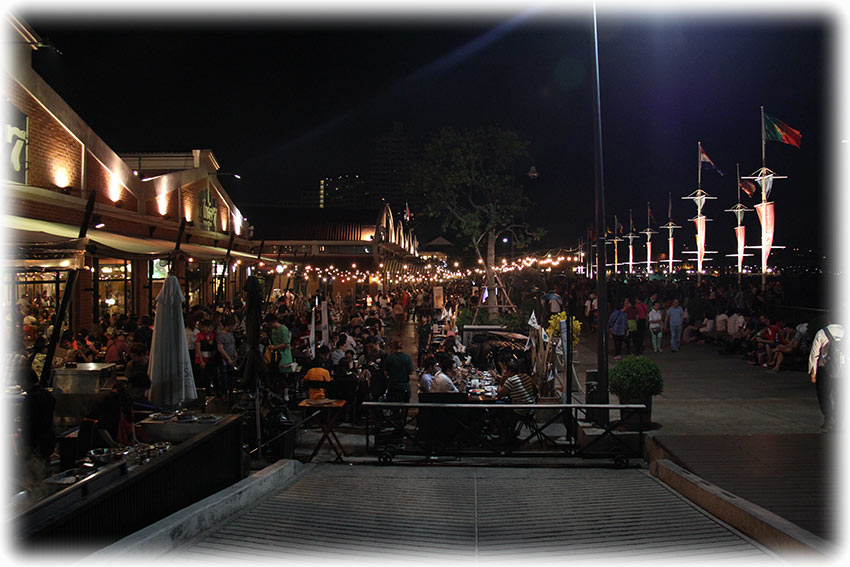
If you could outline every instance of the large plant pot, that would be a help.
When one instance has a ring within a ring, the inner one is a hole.
[[[620,410],[621,421],[620,426],[630,430],[638,430],[641,426],[645,429],[649,429],[651,423],[652,403],[652,397],[648,396],[647,398],[630,400],[619,399],[619,404],[645,404],[646,410]]]

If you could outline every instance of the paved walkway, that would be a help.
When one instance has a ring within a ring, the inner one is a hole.
[[[658,363],[665,381],[663,394],[653,399],[652,420],[656,428],[649,433],[653,441],[666,452],[666,456],[684,468],[724,490],[761,507],[826,540],[837,542],[836,524],[839,502],[835,483],[839,477],[836,439],[839,433],[821,434],[819,427],[823,420],[814,388],[805,372],[792,370],[770,373],[763,368],[750,365],[739,356],[720,354],[712,344],[687,344],[674,354],[667,348],[661,353],[653,353],[649,348],[644,354]],[[579,348],[579,371],[596,367],[596,335],[583,335]]]

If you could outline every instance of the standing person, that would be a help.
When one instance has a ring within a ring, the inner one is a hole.
[[[662,336],[662,323],[663,317],[660,309],[660,305],[657,301],[653,303],[652,309],[648,314],[647,319],[654,352],[662,352],[661,346]]]
[[[839,394],[836,390],[836,382],[843,370],[843,342],[844,330],[841,325],[830,322],[827,326],[817,332],[813,339],[808,362],[808,369],[811,380],[815,385],[819,405],[825,420],[820,428],[824,431],[829,431],[834,427],[837,413],[836,405]]]
[[[671,352],[677,352],[679,348],[681,340],[684,316],[684,311],[680,305],[678,299],[674,299],[671,306],[666,311],[666,322],[670,330],[670,344]]]
[[[393,304],[392,311],[395,325],[396,332],[401,332],[405,316],[405,311],[401,301],[398,299],[396,299]]]
[[[278,382],[277,387],[282,389],[283,397],[285,401],[289,402],[289,388],[282,374],[288,374],[291,370],[291,365],[293,361],[291,347],[291,334],[288,328],[280,322],[274,313],[269,313],[265,316],[264,321],[270,328],[269,338],[270,343],[267,348],[280,352],[278,366],[275,370],[274,382]]]
[[[217,355],[217,351],[212,319],[205,319],[200,322],[200,331],[196,337],[195,360],[199,367],[199,371],[195,376],[195,383],[197,388],[203,388],[206,393],[209,393],[215,380],[216,368],[215,359]]]
[[[139,327],[133,332],[133,342],[139,342],[145,345],[147,352],[150,352],[153,332],[153,319],[148,315],[142,315],[139,320]]]
[[[612,312],[609,318],[608,327],[613,338],[615,361],[622,358],[620,353],[627,335],[628,327],[628,320],[626,312],[629,306],[629,302],[626,298],[621,308]],[[625,343],[627,354],[629,349],[628,343]]]
[[[406,403],[409,402],[411,393],[410,386],[410,376],[414,371],[413,363],[409,355],[402,351],[402,347],[401,343],[397,338],[390,342],[389,349],[389,353],[386,359],[385,367],[387,376],[387,401],[402,402]]]
[[[196,341],[199,331],[196,324],[197,320],[195,316],[187,314],[184,319],[185,331],[187,344],[189,355],[189,359],[192,365],[193,377],[197,376],[200,371],[200,367],[197,363],[196,348]],[[195,378],[195,382],[197,383],[197,378]]]
[[[635,313],[636,311],[636,325],[635,332],[633,336],[634,353],[641,356],[644,352],[644,346],[647,327],[647,321],[649,309],[645,303],[637,301],[637,299],[633,298]]]
[[[216,394],[222,397],[228,395],[231,387],[231,379],[235,378],[236,356],[236,349],[235,338],[233,332],[235,325],[235,318],[231,315],[227,315],[222,318],[222,326],[216,334],[216,346],[220,357],[219,373],[217,383],[215,386]]]

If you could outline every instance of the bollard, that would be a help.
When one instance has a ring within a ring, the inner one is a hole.
[[[586,403],[591,404],[608,404],[608,399],[607,392],[601,391],[598,387],[598,383],[595,379],[598,370],[586,370]],[[604,426],[608,424],[608,409],[588,409],[586,412],[586,417],[588,421]]]

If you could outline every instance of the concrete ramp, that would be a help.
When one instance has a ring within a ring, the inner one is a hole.
[[[239,515],[168,556],[182,563],[277,563],[299,559],[352,563],[420,558],[425,560],[540,561],[585,558],[644,560],[674,564],[711,562],[748,563],[777,562],[775,555],[700,510],[640,469],[572,468],[526,468],[449,466],[409,467],[317,465],[305,471],[284,488],[269,494]]]

